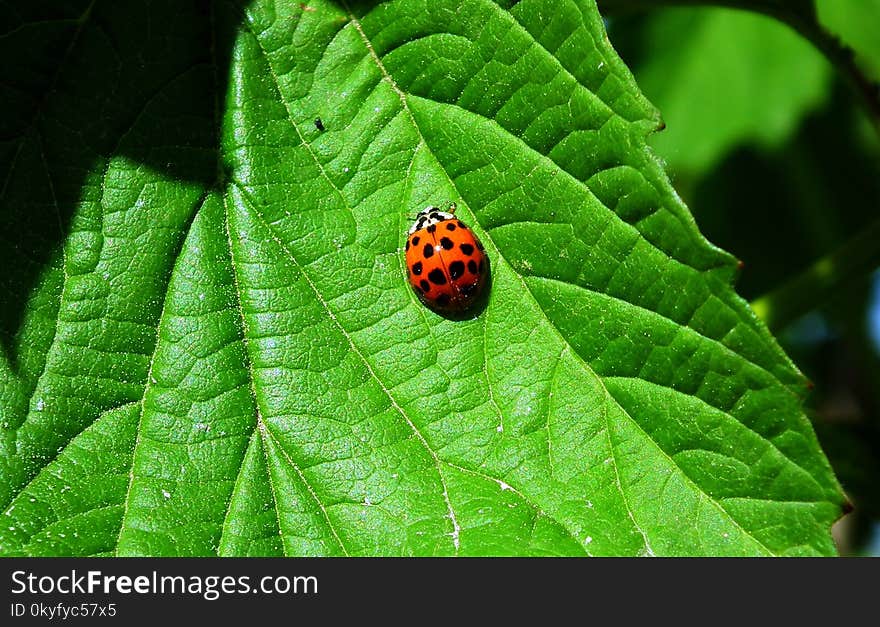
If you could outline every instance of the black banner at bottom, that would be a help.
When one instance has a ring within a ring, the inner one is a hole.
[[[251,620],[259,618],[374,619],[392,623],[482,617],[523,619],[529,615],[545,618],[558,614],[595,618],[658,619],[721,616],[730,619],[752,620],[757,607],[764,620],[776,609],[789,622],[801,613],[815,620],[827,609],[829,618],[839,618],[841,607],[851,611],[856,602],[873,600],[869,589],[876,578],[878,560],[663,559],[653,560],[603,559],[537,559],[493,558],[465,559],[401,558],[378,559],[338,558],[230,559],[209,558],[0,558],[3,604],[0,608],[0,624],[11,625],[34,622],[79,623],[155,620],[181,620],[195,615],[200,620]]]

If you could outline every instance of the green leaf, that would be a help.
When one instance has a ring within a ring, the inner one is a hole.
[[[18,24],[0,43],[23,67],[4,67],[4,83],[22,104],[4,122],[3,254],[2,501],[6,506],[0,537],[2,554],[233,555],[747,555],[832,554],[829,526],[840,514],[843,497],[799,404],[805,381],[730,285],[736,262],[704,240],[644,142],[658,119],[609,45],[594,3],[425,3],[408,0],[353,7],[323,2],[211,3],[210,14],[172,0],[144,5],[21,4]],[[451,199],[488,248],[494,278],[487,307],[465,320],[446,320],[422,307],[405,282],[401,243],[414,210]]]
[[[753,143],[765,149],[779,147],[795,132],[803,118],[826,102],[831,76],[830,65],[811,44],[784,24],[763,15],[729,9],[709,8],[675,8],[649,15],[638,36],[640,52],[631,62],[639,85],[662,112],[666,129],[651,139],[651,144],[675,172],[696,175],[710,171],[730,150]]]
[[[844,44],[853,49],[858,60],[875,81],[880,80],[880,39],[876,35],[876,26],[880,20],[880,0],[816,0],[818,17],[822,24],[832,32],[840,36]]]

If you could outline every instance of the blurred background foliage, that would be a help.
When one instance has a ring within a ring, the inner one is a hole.
[[[652,145],[666,165],[674,184],[708,239],[744,261],[737,288],[767,322],[785,349],[814,385],[806,407],[822,444],[855,509],[834,527],[841,555],[880,555],[880,271],[880,124],[841,69],[840,57],[833,63],[806,38],[781,21],[760,13],[682,2],[628,2],[624,0],[599,0],[612,42],[634,74],[645,95],[660,109],[667,128],[652,138]],[[880,80],[880,0],[815,0],[815,17],[826,32],[852,50],[854,64],[866,80]],[[801,1],[797,10],[812,14],[810,3]]]

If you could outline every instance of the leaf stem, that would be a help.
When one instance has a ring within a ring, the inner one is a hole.
[[[845,284],[863,276],[880,266],[880,218],[865,228],[833,252],[819,259],[805,270],[781,286],[752,301],[751,307],[774,333],[800,316],[814,309],[824,302]]]
[[[720,6],[757,12],[776,18],[789,26],[810,42],[831,62],[854,90],[865,109],[876,132],[880,137],[880,84],[866,75],[856,62],[854,52],[839,39],[821,26],[816,15],[814,3],[810,0],[797,0],[790,2],[778,0],[596,0],[603,15],[621,14],[666,6]]]

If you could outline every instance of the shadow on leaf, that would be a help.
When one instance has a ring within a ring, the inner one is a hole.
[[[126,158],[135,172],[141,164],[157,172],[163,178],[209,188],[217,184],[220,125],[232,45],[240,10],[232,5],[197,2],[117,3],[80,0],[68,4],[15,1],[12,23],[0,42],[4,107],[0,130],[0,267],[6,269],[0,278],[0,346],[14,371],[19,369],[20,353],[29,341],[24,330],[35,303],[48,307],[47,318],[57,316],[63,286],[62,251],[67,239],[77,235],[76,251],[92,246],[99,253],[106,237],[101,220],[107,197],[117,192],[105,179],[112,160]],[[85,271],[75,265],[64,270],[69,275]]]

